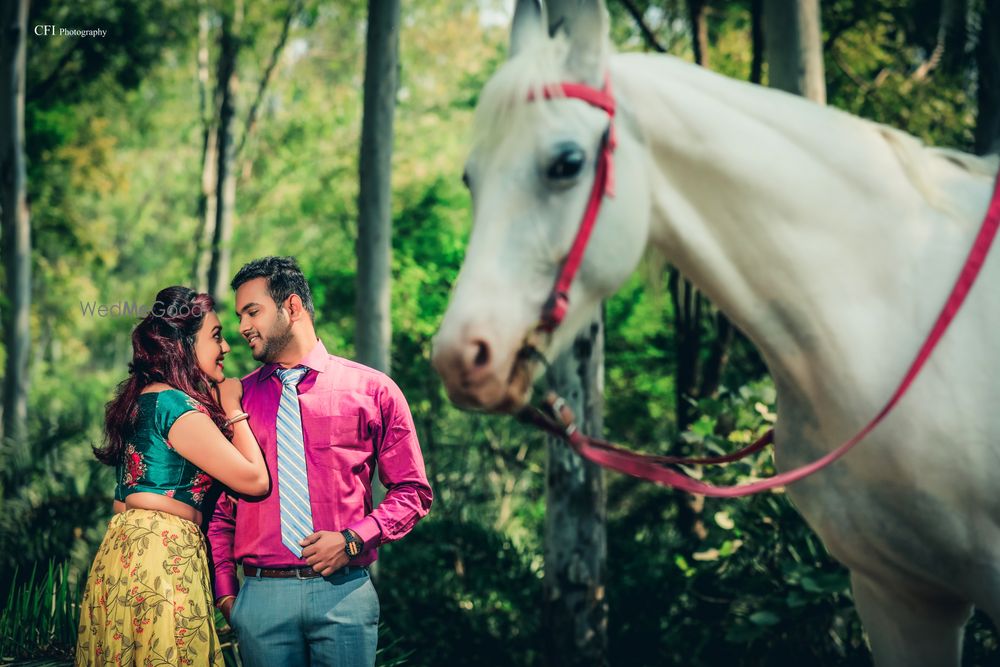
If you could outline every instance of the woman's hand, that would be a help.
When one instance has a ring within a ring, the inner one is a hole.
[[[235,596],[226,596],[218,607],[222,613],[227,623],[231,623],[230,619],[232,608],[235,602]]]
[[[241,380],[234,378],[228,378],[218,385],[221,406],[226,414],[242,412],[242,404],[243,386]]]

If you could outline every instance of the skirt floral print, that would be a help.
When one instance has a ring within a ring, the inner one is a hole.
[[[215,626],[205,540],[195,523],[161,511],[133,509],[113,516],[89,574],[82,602],[75,661],[76,665],[156,667],[170,665],[224,665],[223,659]]]

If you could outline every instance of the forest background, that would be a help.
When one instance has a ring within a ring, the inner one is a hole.
[[[319,334],[329,350],[347,358],[357,357],[359,182],[368,21],[379,0],[89,0],[74,3],[34,0],[27,19],[24,103],[25,188],[30,216],[30,250],[20,264],[11,253],[14,226],[5,219],[1,367],[6,370],[0,471],[0,660],[63,660],[75,636],[75,600],[111,513],[112,470],[96,463],[90,447],[100,441],[104,405],[127,372],[135,317],[119,311],[124,304],[147,304],[168,284],[185,284],[213,291],[231,352],[226,374],[242,376],[256,366],[237,330],[227,281],[242,263],[263,255],[294,255],[312,285]],[[411,0],[400,5],[391,170],[391,338],[386,365],[410,401],[435,496],[432,512],[405,540],[381,548],[377,581],[382,603],[380,665],[554,665],[543,597],[546,497],[546,438],[507,418],[459,412],[449,404],[429,362],[431,338],[444,311],[469,232],[471,210],[461,176],[477,94],[506,55],[510,6],[500,0]],[[607,474],[606,628],[601,661],[611,665],[870,665],[844,568],[835,563],[781,492],[740,500],[696,499],[617,475]],[[650,262],[605,307],[605,433],[647,451],[720,451],[758,436],[775,417],[774,387],[753,347],[670,269]],[[905,130],[932,144],[985,153],[998,138],[1000,19],[996,0],[826,0],[820,18],[826,101],[834,107]],[[619,50],[665,51],[735,78],[767,83],[761,0],[609,0],[613,40]],[[997,664],[1000,656],[995,628],[977,613],[966,636],[966,665]],[[704,474],[720,484],[772,472],[768,456]],[[39,35],[37,26],[108,30],[105,36]],[[23,372],[11,372],[13,354],[26,359]]]

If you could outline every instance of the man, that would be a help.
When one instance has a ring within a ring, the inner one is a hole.
[[[243,407],[264,454],[271,480],[271,490],[262,497],[231,500],[225,493],[217,504],[207,531],[214,563],[216,603],[239,635],[241,657],[247,667],[297,667],[301,665],[373,666],[375,661],[379,602],[367,572],[380,544],[402,538],[428,511],[433,498],[408,405],[396,384],[382,373],[328,353],[314,330],[311,292],[294,258],[267,257],[247,263],[232,280],[241,332],[261,366],[243,379]],[[378,508],[372,511],[371,480],[375,463],[387,494]],[[235,565],[241,565],[245,582],[240,590]]]

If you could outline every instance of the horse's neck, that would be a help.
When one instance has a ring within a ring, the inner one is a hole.
[[[866,403],[876,396],[885,396],[902,373],[945,296],[966,248],[969,226],[933,208],[903,169],[899,157],[879,127],[785,94],[730,80],[667,56],[617,55],[611,64],[615,91],[642,129],[653,164],[653,216],[650,242],[714,301],[760,348],[777,380],[812,404],[845,396]]]

